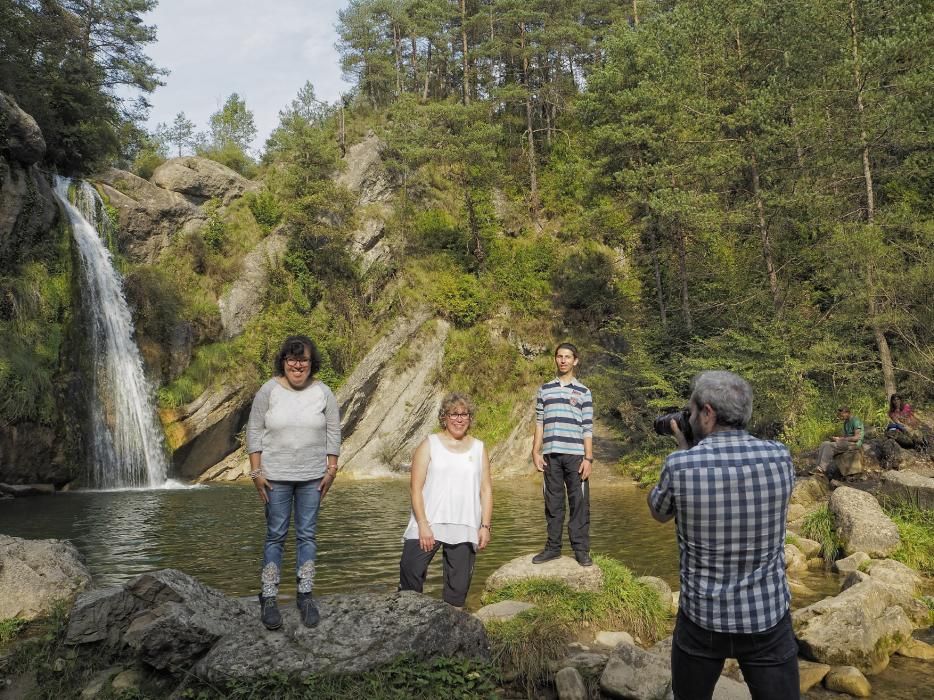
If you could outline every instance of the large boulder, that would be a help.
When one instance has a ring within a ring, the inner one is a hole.
[[[912,471],[890,471],[883,474],[878,493],[894,500],[905,501],[923,509],[934,509],[934,478],[928,477]]]
[[[285,253],[287,245],[287,237],[278,229],[257,244],[244,258],[239,276],[218,301],[223,337],[228,339],[240,334],[248,323],[262,310],[265,290],[267,286],[269,270],[280,263]]]
[[[609,697],[630,700],[667,700],[673,697],[671,686],[670,654],[658,653],[643,650],[633,645],[621,644],[612,653],[600,678],[600,690]],[[751,695],[746,685],[721,675],[713,692],[713,700],[748,700]]]
[[[877,558],[886,557],[897,549],[900,544],[900,538],[897,527],[893,521],[886,516],[875,497],[868,493],[850,487],[842,486],[834,491],[830,499],[830,509],[835,516],[837,532],[843,544],[843,550],[848,555],[860,551]]]
[[[114,207],[118,214],[117,240],[118,248],[134,262],[154,263],[176,233],[195,230],[204,223],[205,218],[199,209],[180,194],[161,188],[144,179],[125,171],[111,168],[94,177],[110,206]]]
[[[848,588],[836,596],[822,600],[793,612],[792,618],[801,653],[808,658],[828,665],[852,665],[869,674],[878,673],[888,666],[889,656],[910,638],[914,623],[904,608],[911,605],[901,591],[870,578]]]
[[[500,567],[487,578],[485,586],[487,591],[496,591],[510,584],[530,579],[546,579],[558,581],[577,591],[597,591],[603,586],[603,573],[599,566],[582,567],[572,558],[563,556],[541,564],[532,564],[533,555],[529,554],[515,558]]]
[[[414,593],[334,595],[317,598],[322,620],[316,628],[304,628],[294,606],[283,606],[284,629],[270,633],[261,626],[257,604],[230,598],[177,570],[162,570],[139,576],[126,584],[85,594],[74,605],[66,636],[66,645],[93,647],[118,656],[134,656],[148,666],[181,676],[189,672],[209,683],[225,684],[273,673],[299,677],[315,674],[362,673],[408,654],[420,659],[458,656],[479,659],[488,658],[488,645],[482,623],[473,616],[436,600]]]
[[[34,118],[19,107],[15,100],[7,94],[0,92],[0,154],[24,166],[28,166],[40,161],[46,152],[46,144],[42,133]]]
[[[168,444],[173,451],[172,457],[175,473],[184,478],[196,478],[235,451],[239,445],[236,436],[248,418],[252,396],[244,386],[238,383],[230,383],[208,389],[192,402],[178,409],[166,409],[160,412]]]
[[[37,165],[24,166],[0,155],[0,269],[6,268],[17,260],[21,251],[46,239],[59,216],[58,206],[49,184]]]
[[[59,601],[69,602],[90,584],[91,578],[79,552],[70,542],[61,540],[28,540],[0,535],[0,620],[15,618],[29,620],[49,614]]]
[[[444,391],[438,380],[450,324],[438,319],[419,324],[416,317],[403,320],[368,353],[336,394],[342,417],[344,437],[341,452],[342,469],[360,475],[382,474],[409,464],[415,448],[424,437],[438,428],[437,415]]]
[[[218,199],[225,205],[249,191],[257,190],[259,185],[245,178],[233,170],[215,161],[200,157],[182,157],[169,160],[156,168],[151,178],[152,183],[168,191],[180,194],[193,204],[200,205],[210,199]]]
[[[798,478],[793,488],[792,494],[790,498],[790,503],[800,505],[806,508],[816,505],[822,504],[827,498],[829,494],[829,487],[826,480],[814,477]]]

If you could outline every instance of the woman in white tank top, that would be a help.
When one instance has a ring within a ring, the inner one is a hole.
[[[403,551],[400,563],[400,589],[422,592],[428,566],[437,550],[443,548],[443,600],[457,607],[464,605],[471,579],[476,551],[485,548],[490,539],[492,510],[492,482],[488,456],[482,441],[468,435],[474,409],[469,397],[461,394],[450,394],[443,399],[439,415],[442,431],[431,435],[420,444],[414,454],[411,472],[411,489],[412,510],[408,526],[403,536]]]

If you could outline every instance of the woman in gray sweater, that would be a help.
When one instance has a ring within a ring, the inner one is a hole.
[[[267,528],[264,549],[260,599],[262,623],[269,629],[278,629],[283,624],[277,601],[283,549],[294,504],[297,551],[297,603],[303,624],[311,628],[318,623],[319,613],[312,596],[316,554],[316,526],[320,503],[335,480],[340,446],[340,419],[336,400],[331,390],[314,376],[321,366],[320,354],[311,339],[305,336],[286,337],[275,359],[275,376],[263,385],[254,398],[246,433],[252,480],[265,506]]]

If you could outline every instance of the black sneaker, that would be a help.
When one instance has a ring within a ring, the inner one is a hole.
[[[301,615],[302,622],[305,626],[310,628],[316,626],[320,619],[319,611],[312,597],[312,593],[297,593],[296,603]]]
[[[532,564],[538,564],[543,563],[560,557],[560,551],[556,551],[546,549],[541,552],[532,558]]]
[[[279,629],[282,625],[282,618],[277,605],[277,599],[273,596],[264,596],[260,593],[259,598],[261,606],[261,620],[266,629],[273,630]]]
[[[591,557],[588,552],[584,551],[575,551],[574,554],[576,560],[580,566],[584,567],[588,567],[593,565],[593,561]]]

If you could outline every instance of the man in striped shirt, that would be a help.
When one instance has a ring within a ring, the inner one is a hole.
[[[593,408],[591,391],[575,378],[574,371],[579,361],[577,348],[570,343],[562,343],[556,348],[555,359],[557,376],[539,388],[536,401],[536,423],[532,451],[532,460],[538,470],[544,474],[544,492],[547,542],[543,551],[533,557],[533,563],[541,563],[560,557],[565,507],[565,490],[569,509],[568,530],[569,540],[576,559],[581,566],[591,566],[593,562],[589,553],[589,479],[593,462],[592,438]]]
[[[650,512],[661,523],[675,517],[680,554],[680,606],[672,643],[672,688],[675,699],[710,699],[726,658],[736,658],[754,700],[794,700],[800,697],[796,641],[791,626],[789,590],[785,574],[784,543],[788,506],[795,476],[788,448],[780,442],[757,439],[745,431],[752,412],[752,389],[744,379],[729,371],[708,371],[694,378],[689,421],[697,445],[690,447],[674,420],[670,424],[680,447],[666,458],[659,481],[648,497]]]

